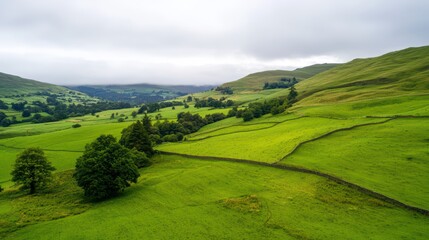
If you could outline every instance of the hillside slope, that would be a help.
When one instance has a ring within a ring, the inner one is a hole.
[[[69,91],[68,89],[56,85],[50,84],[28,79],[22,78],[21,77],[0,72],[0,97],[11,96],[11,95],[35,93],[41,91],[47,91],[53,93],[57,93]]]
[[[248,75],[242,78],[235,81],[226,83],[221,86],[226,87],[231,87],[234,91],[255,90],[261,90],[265,82],[276,82],[283,78],[290,78],[295,77],[298,81],[309,78],[317,74],[328,70],[339,65],[340,64],[326,63],[324,64],[317,64],[301,68],[296,69],[292,71],[282,70],[275,70],[259,72]]]
[[[300,98],[304,100],[300,104],[309,103],[320,103],[361,100],[380,97],[389,96],[424,94],[428,92],[429,88],[429,45],[422,47],[410,48],[390,53],[377,57],[365,59],[357,59],[317,75],[297,84],[296,86],[300,94]]]

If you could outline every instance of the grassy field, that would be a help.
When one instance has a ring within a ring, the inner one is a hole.
[[[363,127],[343,132],[339,132],[325,138],[304,145],[295,153],[281,163],[297,165],[317,170],[335,175],[356,183],[412,205],[429,209],[429,137],[429,128],[422,123],[428,120],[410,119],[399,119],[380,125]]]
[[[263,124],[247,126],[245,125],[238,125],[216,131],[210,132],[191,139],[206,138],[198,141],[190,141],[179,143],[165,143],[157,146],[157,150],[202,156],[212,156],[243,159],[272,163],[278,161],[292,150],[301,142],[340,128],[348,127],[364,123],[380,121],[380,119],[375,119],[361,118],[342,120],[338,119],[307,117],[283,122],[278,124]]]
[[[245,164],[193,160],[180,157],[162,156],[157,158],[157,163],[141,172],[142,176],[137,184],[126,190],[122,196],[100,203],[94,203],[87,211],[85,206],[79,205],[84,212],[77,215],[27,226],[14,232],[6,234],[3,239],[172,239],[180,238],[199,239],[371,239],[427,239],[429,235],[428,225],[429,219],[389,205],[355,191],[316,176]],[[0,208],[3,216],[19,215],[19,209],[12,207]],[[0,196],[0,202],[7,200],[13,205],[20,199],[3,192]],[[1,218],[6,222],[10,219]],[[70,204],[65,202],[65,208]],[[39,198],[40,202],[47,201]],[[42,213],[40,218],[46,217]],[[55,208],[50,212],[56,212]]]

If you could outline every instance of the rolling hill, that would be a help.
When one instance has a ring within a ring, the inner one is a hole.
[[[52,84],[42,82],[28,79],[22,78],[21,77],[0,72],[0,97],[4,97],[8,96],[26,94],[34,94],[38,92],[45,91],[53,93],[63,93],[71,91],[63,87]]]
[[[427,94],[429,87],[429,46],[422,46],[393,52],[377,57],[365,59],[356,59],[350,62],[321,73],[297,84],[296,87],[300,93],[300,98],[303,99],[302,104],[352,101],[376,98],[380,97],[406,95]]]
[[[262,90],[263,86],[265,82],[276,82],[283,78],[290,78],[295,77],[298,81],[306,79],[311,77],[317,74],[328,70],[339,65],[340,64],[326,63],[324,64],[317,64],[301,68],[296,69],[292,71],[282,70],[275,70],[259,72],[248,75],[242,78],[235,81],[226,83],[221,86],[225,87],[229,87],[236,91],[243,91]]]

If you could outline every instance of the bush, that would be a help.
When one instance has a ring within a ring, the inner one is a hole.
[[[74,124],[73,123],[72,128],[78,128],[82,126],[78,123]]]
[[[125,119],[121,117],[122,118],[120,118],[116,121],[120,122],[124,122],[125,120]]]

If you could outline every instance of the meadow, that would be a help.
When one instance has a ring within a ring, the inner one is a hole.
[[[210,161],[194,160],[181,157],[160,155],[153,166],[142,170],[139,182],[126,190],[122,196],[99,203],[92,203],[88,209],[81,203],[80,208],[83,212],[79,214],[50,221],[41,221],[5,235],[4,239],[133,239],[139,238],[158,239],[172,239],[179,238],[202,239],[337,239],[345,237],[349,239],[424,239],[429,237],[429,218],[397,208],[356,191],[317,176],[246,164]],[[2,193],[0,202],[8,198],[13,206],[21,198]],[[1,209],[2,216],[18,215],[18,208]],[[64,203],[65,210],[71,203]],[[40,202],[46,201],[41,195]]]

